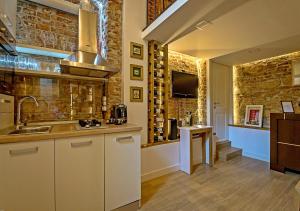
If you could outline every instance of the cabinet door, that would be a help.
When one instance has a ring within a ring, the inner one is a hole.
[[[55,145],[55,176],[56,184],[55,182],[56,190],[56,211],[100,211],[104,210],[104,136],[91,136],[87,137],[80,137],[56,140]]]
[[[0,145],[0,210],[7,211],[55,211],[54,190],[54,141],[41,141],[39,142],[21,143]]]
[[[105,135],[105,207],[107,211],[112,210],[136,201],[140,199],[141,191],[141,187],[140,158],[141,154],[140,147],[140,141],[141,137],[139,133],[117,133]]]

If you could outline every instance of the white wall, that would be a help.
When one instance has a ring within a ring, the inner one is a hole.
[[[146,25],[146,0],[124,0],[123,9],[123,42],[122,47],[123,51],[122,58],[122,70],[123,102],[128,108],[128,122],[143,126],[142,137],[142,144],[147,144],[148,116],[148,73],[148,60],[147,56],[148,54],[147,43],[141,39],[141,33]],[[175,171],[179,170],[179,142],[167,144],[145,148],[142,149],[142,162],[142,180],[144,181]],[[130,86],[139,86],[144,88],[144,103],[134,103],[130,102]],[[130,42],[136,42],[144,45],[144,60],[134,59],[130,58]],[[144,81],[134,81],[130,80],[130,64],[142,65],[144,68]],[[194,161],[198,164],[201,160],[201,144],[198,140],[194,145],[194,154],[195,156]]]
[[[229,129],[229,138],[231,142],[232,140],[232,146],[235,147],[243,149],[243,155],[248,157],[269,162],[270,160],[270,131],[266,130],[252,129],[246,128],[234,127],[230,126]]]
[[[179,142],[174,142],[174,143],[159,145],[142,149],[142,182],[176,171],[180,169]],[[202,148],[201,139],[198,138],[193,141],[193,160],[194,164],[198,164],[202,162]]]
[[[146,0],[124,0],[123,7],[123,44],[122,62],[123,86],[123,100],[124,104],[128,106],[128,119],[129,123],[137,124],[143,127],[142,136],[142,144],[147,143],[147,109],[148,89],[147,91],[148,75],[147,65],[148,57],[147,42],[143,41],[141,37],[141,33],[143,29],[146,25],[146,10],[147,6],[146,4]],[[130,58],[130,42],[134,42],[139,43],[144,45],[144,59],[142,60]],[[130,64],[142,65],[144,68],[144,81],[136,81],[130,80]],[[130,86],[136,86],[143,87],[143,99],[144,97],[143,103],[136,103],[130,102]]]

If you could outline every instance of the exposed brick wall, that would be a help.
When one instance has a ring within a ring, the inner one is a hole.
[[[42,103],[40,109],[35,109],[32,103],[25,104],[24,113],[24,118],[31,122],[45,120],[64,120],[71,119],[71,109],[70,102],[71,96],[71,87],[80,87],[75,89],[73,95],[79,95],[73,107],[74,114],[72,118],[76,119],[81,118],[86,118],[90,116],[89,111],[92,106],[95,118],[101,117],[101,98],[103,91],[102,83],[88,82],[81,82],[66,80],[47,80],[31,77],[16,77],[16,91],[17,99],[24,95],[32,95],[37,97]],[[77,49],[78,37],[78,16],[66,13],[56,9],[48,7],[24,0],[18,0],[17,21],[17,39],[19,43],[70,51]],[[123,0],[100,0],[103,6],[102,16],[103,24],[101,33],[102,37],[101,42],[102,49],[105,54],[108,64],[121,71],[122,47],[122,10]],[[17,58],[10,58],[20,67],[36,70],[44,69],[45,66],[58,66],[58,59],[47,57],[23,54]],[[107,87],[108,109],[114,104],[121,103],[121,72],[108,79]],[[91,87],[93,90],[93,102],[86,103],[80,99],[86,98],[87,94],[86,90]],[[9,61],[1,62],[0,66],[9,66]],[[75,3],[79,3],[79,0],[66,0]],[[30,63],[38,64],[31,68]],[[44,90],[53,90],[48,92]],[[0,60],[8,58],[0,58]]]
[[[194,122],[199,122],[203,124],[206,124],[206,82],[206,65],[205,61],[199,60],[198,58],[172,51],[169,51],[169,77],[171,80],[171,73],[173,70],[178,71],[186,71],[184,72],[195,74],[199,76],[199,80],[198,99],[178,98],[169,98],[169,118],[175,118],[180,119],[185,117],[187,111],[191,111],[194,118]]]
[[[50,48],[69,51],[73,51],[77,48],[78,36],[78,18],[76,15],[70,14],[51,8],[25,0],[18,0],[17,5],[17,30],[16,35],[18,43]]]
[[[167,8],[173,3],[177,0],[147,0],[147,23],[150,24]]]
[[[121,103],[121,97],[122,89],[121,91],[122,81],[121,77],[122,55],[122,10],[123,0],[100,0],[103,2],[106,19],[105,22],[105,31],[103,31],[106,40],[102,43],[102,47],[106,50],[107,54],[107,62],[112,66],[120,70],[120,72],[116,74],[109,79],[108,86],[108,107],[110,108],[112,105]]]
[[[292,60],[300,60],[300,52],[290,54],[265,60],[263,60],[243,65],[235,66],[234,71],[234,120],[235,124],[244,124],[246,105],[264,105],[263,125],[268,128],[270,124],[270,113],[277,112],[282,112],[280,101],[289,100],[293,101],[294,108],[296,112],[300,112],[299,101],[300,103],[300,86],[292,86]]]

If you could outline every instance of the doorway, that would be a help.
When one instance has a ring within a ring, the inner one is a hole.
[[[213,126],[213,137],[215,141],[222,141],[228,139],[228,123],[230,122],[230,118],[231,94],[231,81],[232,67],[225,65],[216,63],[211,61],[209,66],[209,70],[210,78],[209,76],[210,92],[210,100],[211,98],[210,106],[210,110],[211,116],[210,114],[211,121],[210,121]]]

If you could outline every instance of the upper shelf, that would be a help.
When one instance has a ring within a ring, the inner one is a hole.
[[[205,26],[209,24],[213,24],[213,21],[236,8],[249,0],[237,0],[233,1],[223,0],[177,0],[166,10],[152,23],[142,32],[142,38],[146,40],[155,40],[161,42],[159,43],[168,44],[186,35],[195,30],[203,30]]]
[[[43,5],[57,9],[65,12],[73,14],[78,15],[79,11],[79,6],[80,5],[76,4],[63,0],[30,0],[30,1]]]
[[[65,51],[49,48],[47,48],[30,45],[20,44],[18,43],[16,47],[17,52],[31,54],[35,55],[39,55],[53,57],[62,59],[66,58],[73,53],[69,51]]]

